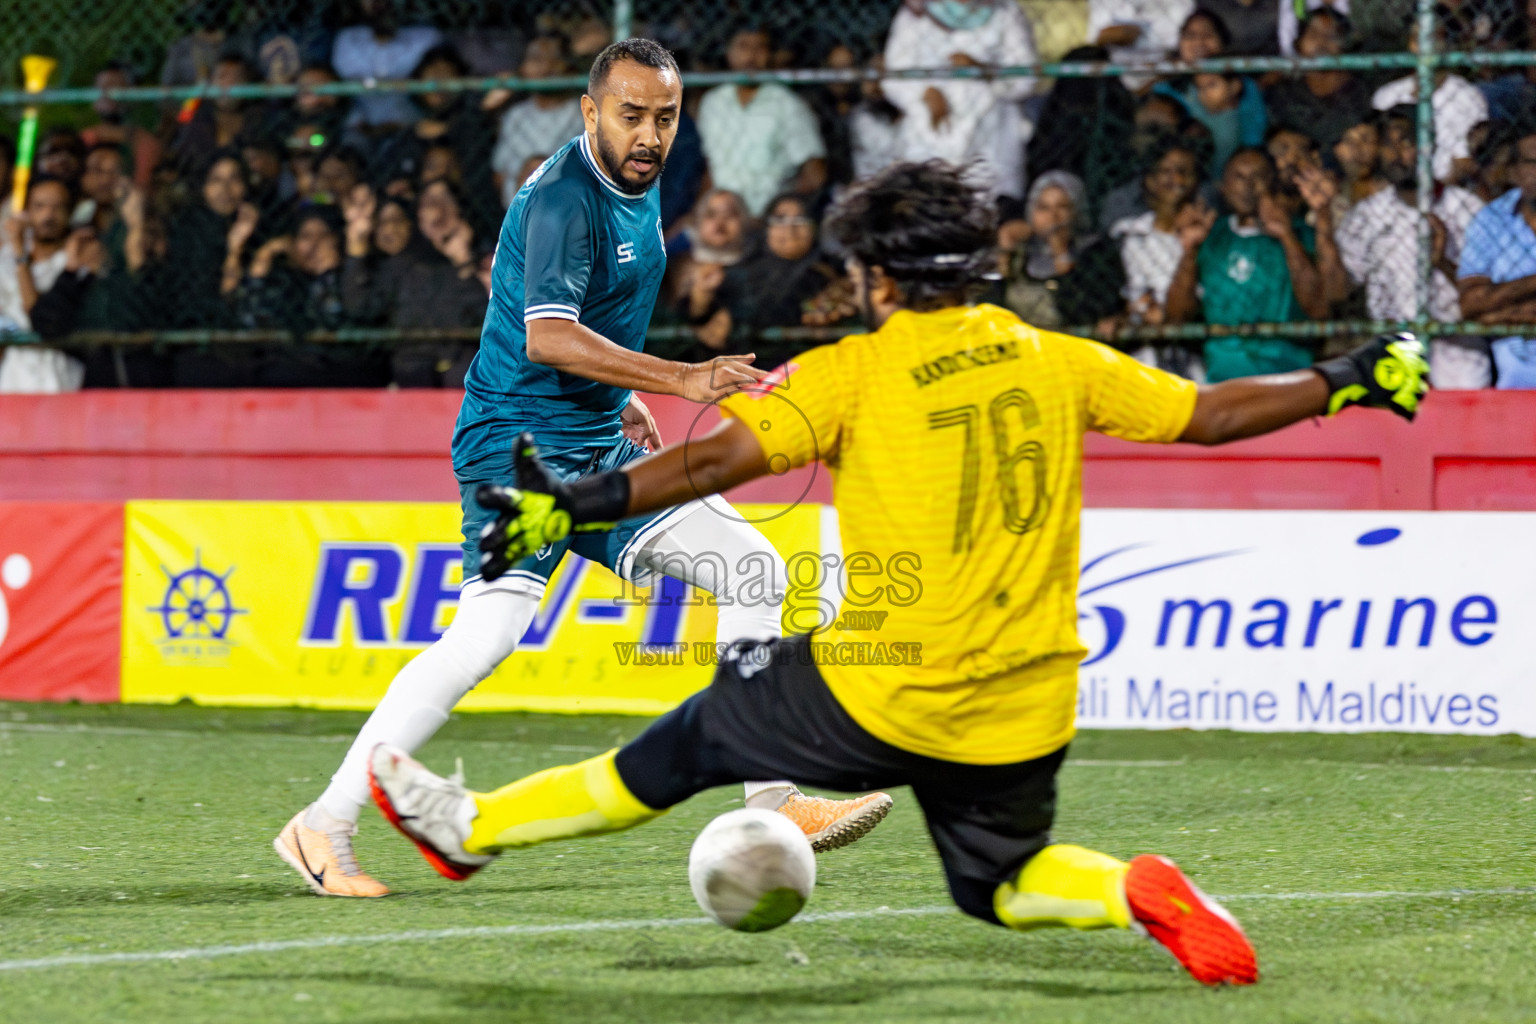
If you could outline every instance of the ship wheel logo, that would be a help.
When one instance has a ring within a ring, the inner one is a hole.
[[[234,617],[248,611],[234,606],[227,582],[234,571],[232,566],[221,575],[202,566],[198,549],[191,568],[176,574],[162,564],[161,568],[169,582],[161,604],[146,610],[160,615],[168,639],[209,640],[225,641]]]

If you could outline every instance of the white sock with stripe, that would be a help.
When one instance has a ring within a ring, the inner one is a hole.
[[[535,616],[541,596],[522,583],[516,591],[476,580],[465,586],[452,624],[438,641],[410,661],[398,674],[359,733],[319,801],[329,816],[352,825],[370,799],[367,772],[367,755],[382,741],[413,753],[439,730],[456,704],[513,652]]]

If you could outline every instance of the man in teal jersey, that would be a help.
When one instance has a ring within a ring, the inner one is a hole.
[[[1265,150],[1249,146],[1234,153],[1225,168],[1219,190],[1231,214],[1219,220],[1213,212],[1190,208],[1180,217],[1179,234],[1185,250],[1168,291],[1166,318],[1172,324],[1198,319],[1203,308],[1206,323],[1233,324],[1325,319],[1329,310],[1323,282],[1314,259],[1315,241],[1310,227],[1295,224],[1272,194],[1276,168]],[[1206,369],[1209,382],[1259,374],[1284,372],[1311,366],[1313,351],[1290,339],[1225,336],[1209,338],[1205,344]]]
[[[519,190],[504,219],[493,268],[491,295],[479,351],[471,366],[452,448],[464,513],[465,580],[454,621],[442,637],[399,672],[319,800],[295,815],[274,840],[275,849],[318,895],[381,896],[389,889],[359,869],[351,843],[361,807],[369,798],[366,756],[381,741],[412,751],[434,734],[460,699],[511,654],[532,622],[550,576],[569,549],[642,586],[665,574],[710,591],[717,601],[719,643],[777,639],[786,577],[784,562],[770,543],[716,497],[622,520],[610,528],[546,546],[492,581],[480,577],[477,545],[482,528],[495,516],[473,500],[482,485],[509,486],[515,482],[514,442],[524,430],[535,437],[552,472],[567,480],[620,467],[661,446],[651,416],[633,391],[676,395],[698,402],[713,402],[765,377],[749,356],[726,356],[698,365],[663,360],[642,352],[652,308],[666,267],[657,182],[676,133],[682,98],[679,70],[670,52],[648,39],[631,39],[609,46],[594,62],[582,106],[586,130],[544,163]],[[818,850],[853,842],[883,817],[891,802],[883,793],[841,801],[806,796],[786,781],[747,784],[748,805],[779,810],[798,824]]]

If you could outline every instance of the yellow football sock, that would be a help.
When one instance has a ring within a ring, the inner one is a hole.
[[[471,793],[478,809],[466,847],[472,853],[494,853],[509,847],[527,846],[551,840],[620,831],[665,813],[648,807],[630,793],[620,777],[614,763],[616,749],[580,763],[547,769],[489,793]]]
[[[1090,929],[1130,926],[1131,916],[1124,894],[1123,881],[1128,865],[1110,856],[1078,846],[1057,844],[1046,847],[1026,863],[1014,879],[999,886],[994,895],[994,909],[1002,924],[1017,930],[1056,926]]]

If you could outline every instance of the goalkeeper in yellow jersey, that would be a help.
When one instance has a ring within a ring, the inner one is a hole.
[[[375,800],[445,876],[463,879],[508,848],[636,826],[708,787],[776,777],[846,792],[910,785],[922,806],[957,905],[969,915],[1020,930],[1050,925],[1137,929],[1165,945],[1200,982],[1245,984],[1257,980],[1256,954],[1234,919],[1163,857],[1143,854],[1128,862],[1051,839],[1058,772],[1073,734],[1078,661],[1086,653],[1075,632],[1083,433],[1091,430],[1139,441],[1214,444],[1263,433],[1350,404],[1379,405],[1411,418],[1427,385],[1422,343],[1408,335],[1386,337],[1311,369],[1202,386],[1148,367],[1097,343],[1037,330],[999,307],[969,304],[993,262],[992,207],[954,167],[897,164],[850,192],[829,213],[827,231],[840,246],[874,332],[809,350],[753,390],[725,399],[723,423],[706,437],[569,485],[546,473],[525,441],[517,489],[487,488],[479,500],[500,511],[480,542],[486,578],[572,530],[679,503],[818,459],[832,470],[845,561],[844,615],[819,633],[736,647],[711,684],[622,748],[572,766],[552,768],[489,793],[470,792],[384,745],[369,757]]]

